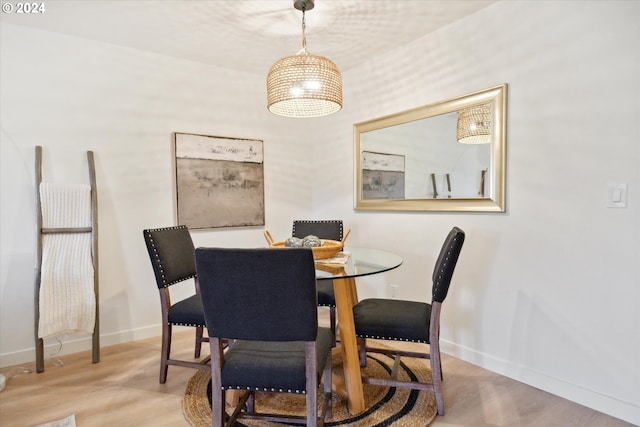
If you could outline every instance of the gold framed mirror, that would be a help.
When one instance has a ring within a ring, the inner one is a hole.
[[[506,159],[506,111],[507,85],[503,84],[476,92],[360,123],[354,124],[355,194],[355,210],[497,212],[505,212]]]

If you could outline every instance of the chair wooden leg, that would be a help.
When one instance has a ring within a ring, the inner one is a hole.
[[[429,350],[430,356],[430,363],[432,374],[433,387],[436,399],[437,407],[437,411],[439,415],[444,415],[444,403],[442,391],[442,384],[443,376],[439,343],[440,321],[440,314],[442,303],[433,301],[432,306],[430,328],[429,332],[430,340]]]
[[[306,427],[316,427],[318,423],[317,398],[318,387],[317,364],[317,360],[315,348],[316,342],[307,342],[305,345],[306,371],[306,414],[307,418],[306,423]]]
[[[365,368],[366,364],[366,338],[357,338],[358,351],[359,357],[360,366]]]
[[[210,341],[211,361],[211,377],[212,397],[211,401],[212,421],[212,427],[221,427],[225,425],[225,407],[226,401],[225,390],[222,389],[221,380],[221,360],[220,355],[221,349],[219,345],[219,340],[215,339]]]
[[[307,391],[306,396],[306,411],[307,415],[306,426],[311,427],[317,427],[318,423],[317,408],[317,388],[314,388]]]
[[[329,307],[330,311],[330,328],[333,334],[333,338],[332,347],[336,347],[336,308],[334,305],[333,307]]]
[[[215,391],[212,391],[212,427],[225,427],[225,411],[224,404],[226,397],[225,398],[226,393],[224,389],[218,392],[220,396],[219,400],[215,398]]]
[[[250,391],[246,393],[248,393],[248,397],[246,401],[246,411],[249,413],[254,413],[255,411],[255,393]]]
[[[196,328],[195,339],[195,343],[194,358],[196,359],[200,358],[202,342],[203,342],[203,334],[204,328],[201,326],[197,327]]]
[[[159,381],[163,385],[166,381],[168,369],[168,362],[170,354],[171,344],[172,325],[165,323],[162,329],[161,359]]]
[[[433,385],[437,406],[437,411],[438,415],[444,415],[444,401],[442,391],[442,375],[440,354],[438,349],[431,348],[430,363],[432,374],[432,379]]]
[[[324,420],[328,418],[332,418],[332,401],[331,397],[332,391],[332,377],[331,358],[331,354],[329,354],[325,363],[325,368],[323,374],[324,395],[326,411],[323,411],[322,418],[322,422],[324,425]]]
[[[256,410],[254,405],[255,401],[255,397],[254,392],[250,391],[245,391],[240,397],[233,413],[229,417],[227,421],[224,425],[225,427],[229,426],[230,427],[235,425],[236,421],[242,410],[246,408],[246,414],[251,414]],[[223,418],[226,414],[223,412]],[[250,410],[247,408],[253,408]]]

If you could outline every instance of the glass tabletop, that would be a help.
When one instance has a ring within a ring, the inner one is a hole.
[[[377,249],[371,248],[345,247],[343,252],[349,255],[345,264],[329,264],[316,262],[316,274],[317,280],[327,280],[342,277],[346,278],[363,276],[380,273],[394,269],[401,265],[403,261],[401,257],[393,253]]]

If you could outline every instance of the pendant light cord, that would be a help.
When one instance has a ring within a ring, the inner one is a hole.
[[[306,31],[305,33],[306,28],[305,13],[306,9],[306,5],[303,4],[301,9],[302,11],[302,47],[298,54],[308,54],[307,50],[306,41]]]

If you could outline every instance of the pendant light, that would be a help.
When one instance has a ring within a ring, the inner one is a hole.
[[[472,106],[458,112],[457,127],[457,141],[466,144],[482,144],[491,142],[491,104],[485,104]]]
[[[294,0],[294,8],[302,11],[302,49],[295,55],[284,57],[272,65],[267,77],[267,98],[269,111],[275,114],[290,117],[317,117],[334,113],[342,109],[342,81],[341,74],[335,63],[325,57],[309,54],[306,45],[305,26],[305,12],[314,8],[314,0]]]

